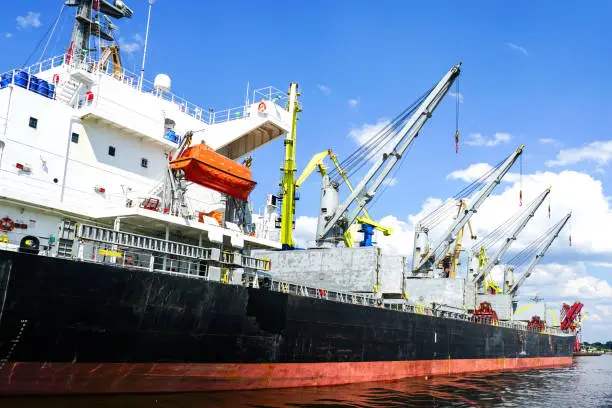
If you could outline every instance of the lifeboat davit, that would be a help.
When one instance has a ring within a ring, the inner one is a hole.
[[[189,181],[236,198],[245,201],[257,183],[252,180],[252,174],[249,168],[234,161],[222,155],[217,153],[211,148],[205,144],[201,143],[187,148],[181,156],[170,163],[171,168],[175,170],[183,170],[185,174],[185,179]]]

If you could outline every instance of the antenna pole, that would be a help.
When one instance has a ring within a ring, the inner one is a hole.
[[[147,50],[148,42],[149,30],[150,26],[151,12],[152,6],[155,1],[156,0],[149,0],[149,4],[147,24],[143,54],[141,73],[140,77],[139,86],[139,90],[143,91],[142,90],[142,89],[144,78],[145,67]]]

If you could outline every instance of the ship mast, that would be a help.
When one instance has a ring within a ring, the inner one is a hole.
[[[114,42],[114,38],[112,34],[114,27],[109,17],[117,19],[124,18],[131,18],[133,11],[120,0],[113,1],[112,3],[106,0],[67,0],[66,5],[72,7],[77,7],[75,22],[68,53],[69,58],[74,58],[78,61],[84,61],[91,50],[89,44],[92,35],[100,38],[104,40]],[[104,22],[100,23],[100,14],[104,18]],[[94,18],[94,10],[99,14]]]

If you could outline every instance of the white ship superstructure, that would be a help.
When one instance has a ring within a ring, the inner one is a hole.
[[[0,239],[3,248],[18,249],[24,237],[37,237],[42,248],[53,246],[59,222],[68,216],[82,222],[118,229],[127,225],[131,230],[169,239],[240,249],[280,247],[270,234],[260,228],[246,229],[226,216],[220,221],[206,215],[216,211],[225,214],[227,207],[226,195],[192,183],[186,192],[185,207],[188,211],[180,213],[169,207],[146,205],[157,198],[168,177],[169,161],[176,156],[187,133],[192,132],[191,145],[204,142],[218,153],[234,160],[291,131],[291,114],[284,105],[287,94],[271,87],[255,90],[242,106],[219,111],[200,107],[172,93],[170,77],[162,73],[151,83],[122,68],[116,47],[108,45],[98,50],[97,56],[83,52],[77,45],[83,27],[90,27],[89,33],[106,40],[113,39],[99,23],[101,13],[115,18],[132,16],[123,2],[96,1],[98,9],[92,10],[90,2],[71,1],[69,5],[77,7],[77,22],[68,53],[28,66],[3,73],[0,89],[0,217],[3,223]]]

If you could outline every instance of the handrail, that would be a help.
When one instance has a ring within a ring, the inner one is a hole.
[[[154,87],[154,83],[145,79],[140,84],[140,76],[122,67],[120,75],[116,75],[109,63],[102,67],[97,60],[89,58],[82,61],[72,58],[68,58],[68,54],[61,54],[26,67],[13,69],[6,72],[26,71],[29,75],[34,75],[66,64],[71,69],[77,69],[92,73],[97,72],[113,78],[142,93],[149,94],[177,105],[181,111],[209,125],[216,124],[249,117],[248,109],[250,101],[246,101],[245,105],[216,111],[212,109],[204,109],[171,92],[162,92]],[[276,88],[270,86],[253,90],[252,104],[259,100],[272,101],[276,103],[287,99],[286,94]]]
[[[571,334],[554,327],[547,327],[544,331],[533,328],[526,325],[511,321],[494,321],[491,319],[456,312],[436,311],[421,304],[413,303],[406,301],[402,303],[386,303],[372,296],[363,295],[347,292],[320,289],[296,283],[271,279],[269,289],[275,291],[300,296],[319,298],[328,300],[362,305],[366,306],[383,308],[400,312],[408,313],[429,315],[433,317],[460,320],[477,324],[484,324],[535,333],[559,335],[567,335]]]

